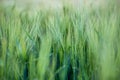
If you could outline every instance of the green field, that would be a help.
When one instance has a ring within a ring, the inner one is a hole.
[[[26,12],[18,12],[14,7],[5,9],[1,7],[0,10],[0,80],[119,80],[120,70],[120,20],[119,9],[114,5],[109,5],[104,8],[97,8],[99,9],[91,8],[84,8],[83,10],[75,9],[69,6],[64,6],[62,11],[49,11],[41,10],[34,16],[30,15]]]

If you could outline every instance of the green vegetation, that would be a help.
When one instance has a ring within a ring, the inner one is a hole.
[[[64,7],[62,11],[58,12],[52,11],[48,11],[40,10],[35,17],[30,17],[27,13],[23,12],[20,13],[15,10],[15,8],[6,9],[0,8],[0,80],[119,80],[120,70],[120,16],[117,8],[114,5],[102,9],[92,9],[86,8],[82,10],[77,9],[72,9],[69,7]]]

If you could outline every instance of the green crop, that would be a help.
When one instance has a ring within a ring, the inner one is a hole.
[[[91,8],[84,8],[83,10],[71,8],[66,6],[60,11],[49,11],[41,10],[33,17],[26,12],[18,12],[14,7],[8,9],[0,8],[0,80],[119,80],[120,70],[120,19],[119,10],[114,4],[105,8],[97,8],[99,9]]]

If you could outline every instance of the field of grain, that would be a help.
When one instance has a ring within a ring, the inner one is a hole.
[[[92,0],[90,4],[84,0],[80,0],[81,3],[74,1],[80,1],[78,0],[71,0],[71,2],[67,2],[67,0],[61,1],[50,0],[46,4],[46,0],[39,2],[39,0],[34,0],[37,2],[31,1],[33,0],[23,2],[19,0],[15,3],[11,0],[7,1],[8,0],[2,0],[0,4],[0,80],[119,80],[120,70],[120,14],[117,0],[110,2],[106,3],[99,0],[97,0],[101,2],[95,2],[93,6]],[[100,5],[97,4],[100,3]]]

